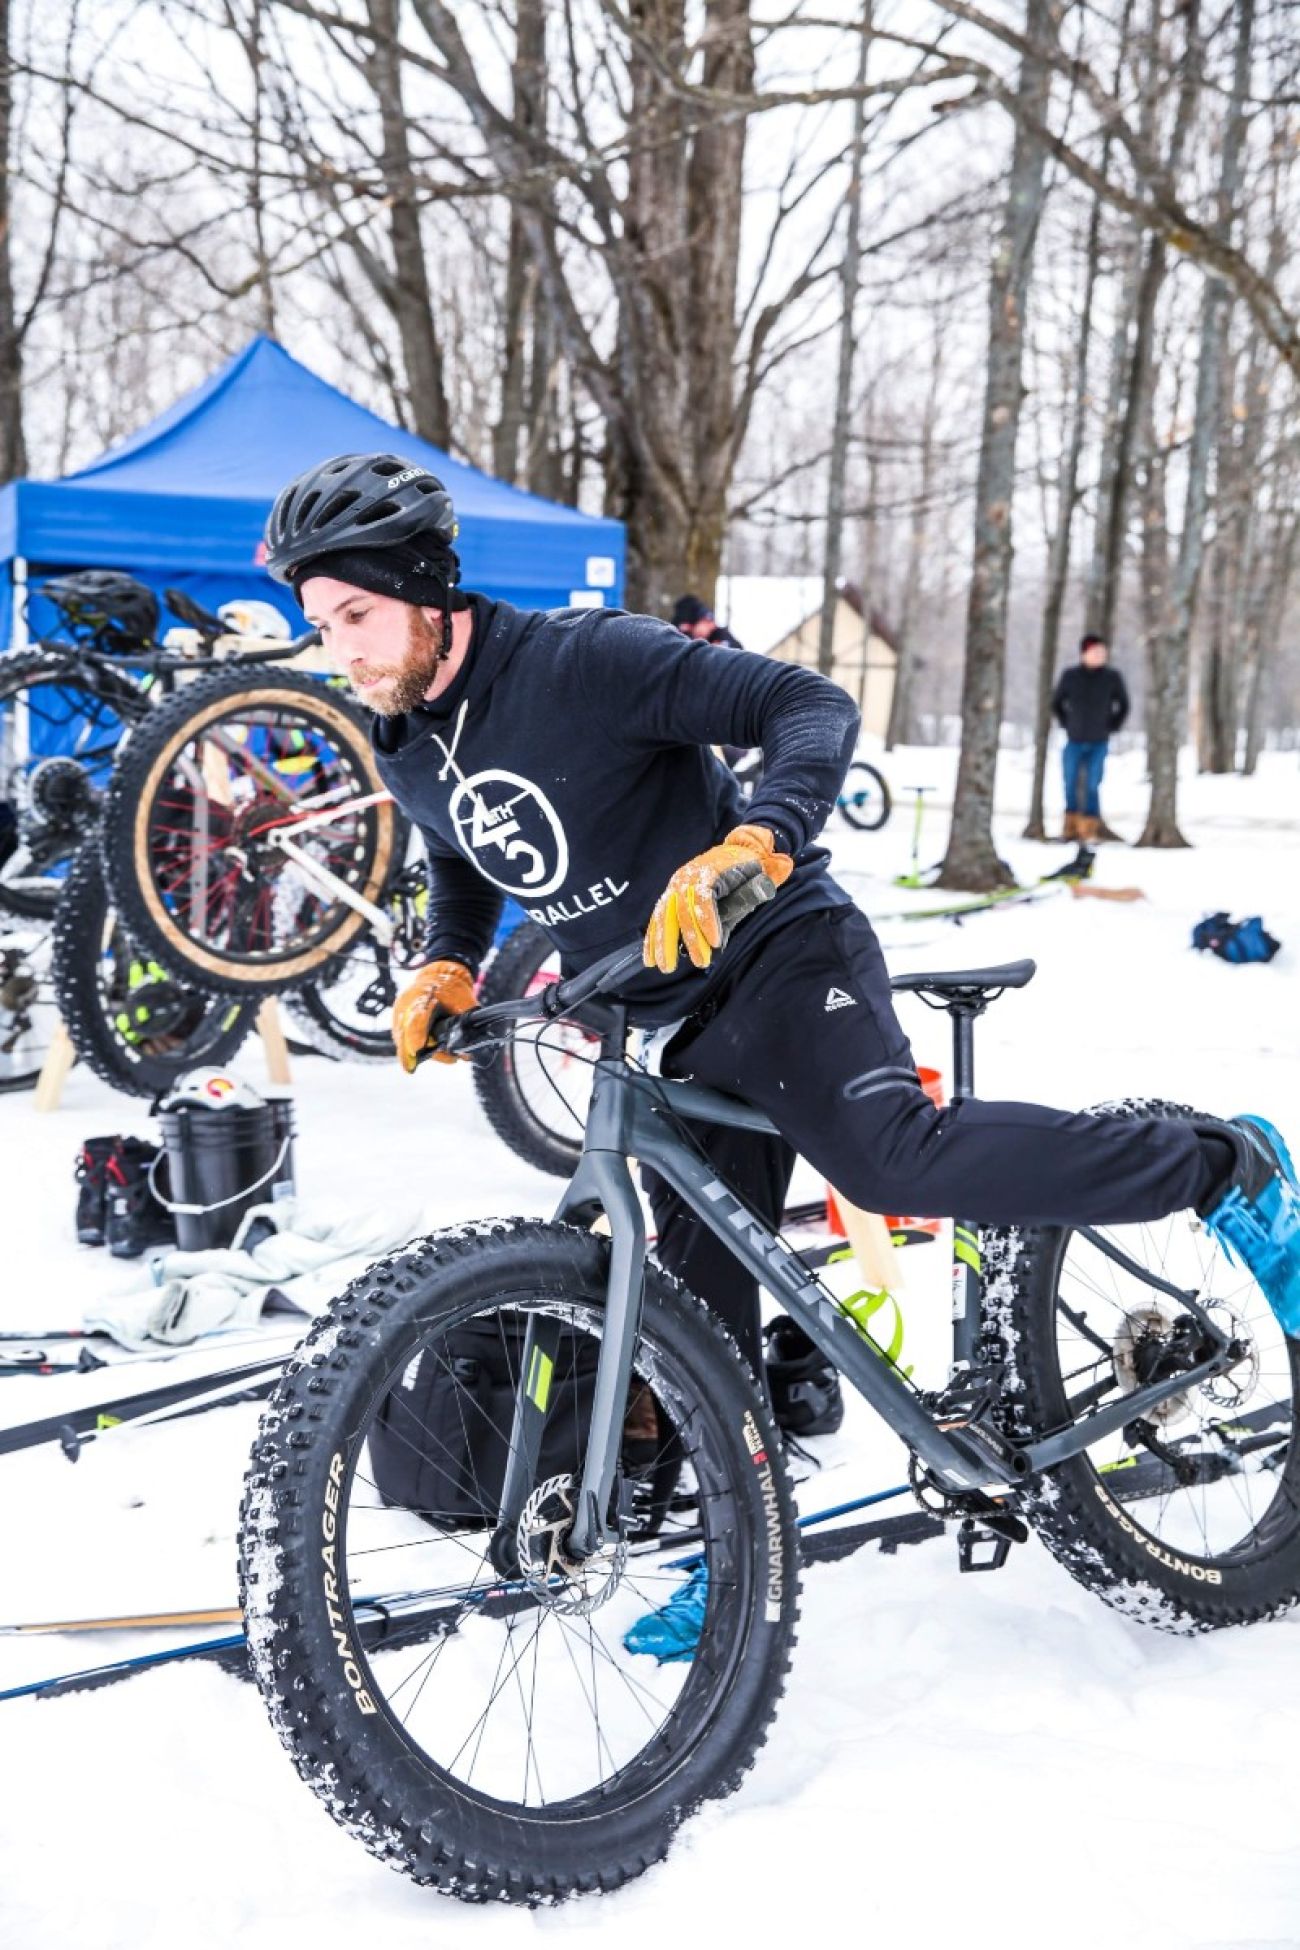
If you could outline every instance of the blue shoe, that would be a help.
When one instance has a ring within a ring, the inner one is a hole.
[[[708,1597],[708,1568],[699,1563],[686,1583],[667,1603],[639,1619],[624,1635],[623,1644],[629,1652],[654,1656],[660,1664],[690,1661],[694,1657],[702,1632]]]
[[[1244,1266],[1255,1278],[1287,1335],[1300,1339],[1300,1191],[1289,1151],[1278,1130],[1261,1117],[1243,1114],[1229,1126],[1246,1142],[1238,1146],[1239,1163],[1228,1190],[1205,1217],[1206,1225],[1234,1261]]]

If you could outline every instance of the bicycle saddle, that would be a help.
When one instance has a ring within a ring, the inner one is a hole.
[[[947,972],[915,972],[890,977],[890,988],[896,992],[929,991],[940,995],[961,996],[1026,986],[1036,972],[1036,963],[1030,958],[998,966]]]

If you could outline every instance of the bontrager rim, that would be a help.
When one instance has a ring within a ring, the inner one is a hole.
[[[215,700],[168,741],[154,761],[141,788],[134,821],[137,876],[148,914],[163,938],[180,947],[186,958],[219,974],[239,969],[291,978],[310,973],[356,938],[366,921],[340,899],[331,899],[287,861],[272,857],[265,836],[294,815],[292,810],[349,788],[359,797],[374,790],[361,728],[324,698],[319,701],[295,693]],[[303,843],[341,880],[371,902],[378,899],[389,868],[395,820],[390,803],[349,813],[343,799],[338,819],[314,829]],[[276,738],[311,738],[307,752],[283,759],[272,748]],[[295,778],[274,776],[288,762],[304,767]],[[261,871],[248,872],[250,852]]]
[[[631,1544],[613,1594],[585,1615],[567,1615],[541,1600],[523,1581],[503,1582],[486,1555],[495,1513],[491,1493],[477,1494],[488,1528],[463,1531],[382,1501],[371,1472],[368,1439],[377,1411],[432,1338],[426,1333],[409,1339],[358,1421],[339,1501],[339,1586],[368,1692],[412,1754],[460,1794],[534,1816],[598,1814],[611,1797],[647,1789],[675,1767],[706,1731],[734,1667],[749,1620],[752,1576],[727,1517],[727,1448],[717,1414],[696,1396],[670,1350],[640,1344],[637,1372],[672,1418],[690,1457],[679,1487],[690,1506],[689,1527]],[[665,1665],[623,1646],[623,1633],[686,1586],[690,1564],[709,1567],[710,1658]],[[514,1293],[492,1306],[461,1310],[455,1325],[509,1315],[512,1330],[532,1312],[545,1312],[598,1345],[602,1314],[596,1305]],[[366,1646],[364,1600],[378,1588],[401,1624],[390,1594],[409,1590],[429,1622],[408,1641]],[[478,1428],[486,1412],[467,1387],[462,1401],[466,1428]],[[509,1426],[496,1429],[499,1442],[509,1442]]]

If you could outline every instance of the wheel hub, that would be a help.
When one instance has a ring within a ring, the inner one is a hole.
[[[621,1581],[627,1555],[627,1543],[621,1536],[612,1546],[579,1563],[567,1556],[565,1547],[576,1515],[577,1489],[572,1475],[559,1475],[543,1481],[528,1499],[518,1521],[516,1543],[520,1574],[540,1601],[560,1613],[586,1615],[608,1602]]]
[[[1191,1369],[1205,1359],[1208,1346],[1204,1332],[1188,1313],[1176,1313],[1156,1299],[1127,1312],[1111,1346],[1116,1378],[1123,1393],[1128,1394]],[[1169,1396],[1162,1403],[1144,1410],[1144,1419],[1158,1427],[1171,1428],[1191,1413],[1190,1391]],[[1239,1388],[1224,1374],[1198,1384],[1213,1402],[1220,1403],[1219,1391],[1227,1384],[1229,1391],[1220,1405],[1236,1404],[1254,1383]]]

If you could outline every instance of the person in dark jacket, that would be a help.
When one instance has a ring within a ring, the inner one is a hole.
[[[687,593],[679,598],[674,606],[672,623],[682,634],[695,640],[738,649],[743,647],[738,639],[724,626],[717,623],[713,610],[698,597]]]
[[[1063,839],[1092,843],[1102,836],[1099,794],[1111,734],[1121,729],[1129,714],[1130,701],[1122,673],[1109,665],[1107,641],[1094,634],[1085,634],[1081,640],[1078,664],[1064,672],[1058,681],[1052,701],[1053,714],[1066,733],[1063,762],[1066,807]]]
[[[846,692],[811,670],[684,639],[663,621],[600,608],[530,612],[460,589],[451,499],[429,471],[390,455],[344,456],[312,469],[280,493],[267,526],[267,569],[293,588],[334,662],[372,712],[377,767],[401,807],[426,835],[430,859],[428,958],[394,1005],[393,1032],[402,1068],[416,1070],[446,1020],[475,1006],[474,979],[508,892],[523,902],[572,974],[641,935],[644,967],[619,993],[633,1024],[648,1027],[662,1074],[708,1083],[763,1110],[780,1135],[699,1126],[707,1152],[757,1214],[778,1225],[796,1152],[856,1205],[872,1212],[919,1211],[992,1224],[1127,1224],[1195,1207],[1213,1224],[1220,1201],[1254,1199],[1265,1182],[1295,1207],[1294,1241],[1271,1228],[1277,1266],[1300,1287],[1300,1194],[1246,1121],[1130,1119],[967,1098],[939,1110],[927,1096],[894,1010],[883,957],[870,922],[833,878],[818,839],[855,749],[859,717]],[[708,1229],[661,1180],[650,1185],[661,1261],[721,1315],[756,1374],[763,1374],[757,1289]],[[709,747],[725,741],[762,746],[765,772],[750,803]],[[727,941],[719,905],[742,892],[748,908]]]

